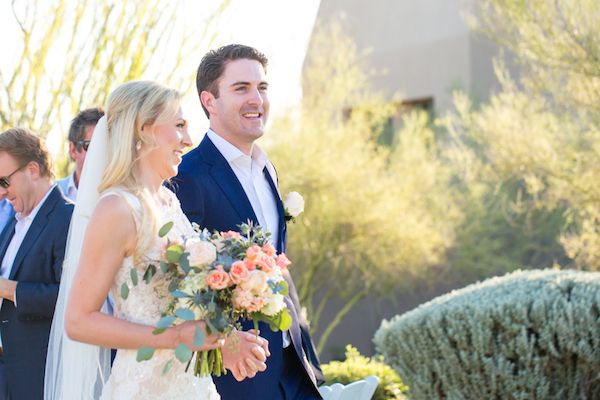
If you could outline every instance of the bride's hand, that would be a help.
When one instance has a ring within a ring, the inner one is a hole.
[[[232,334],[228,336],[222,349],[223,359],[224,366],[231,371],[234,377],[237,381],[241,381],[246,378],[252,378],[259,372],[266,370],[266,360],[270,353],[268,349],[268,341],[262,337],[258,336],[254,330],[246,332],[236,330]]]
[[[175,347],[181,343],[185,344],[193,351],[204,351],[222,347],[225,342],[225,338],[221,335],[206,335],[205,344],[199,347],[193,345],[194,338],[197,327],[206,333],[206,324],[202,321],[187,321],[174,327],[176,328],[178,333],[178,339]]]

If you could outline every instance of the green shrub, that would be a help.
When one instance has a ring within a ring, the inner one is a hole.
[[[405,383],[410,387],[410,399],[600,399],[600,273],[550,270],[529,271],[518,271],[500,278],[494,278],[439,297],[389,321],[383,321],[374,339],[378,351],[384,355],[386,362],[397,370]]]
[[[403,384],[399,375],[389,366],[384,363],[381,356],[374,358],[369,358],[361,355],[356,348],[350,345],[346,345],[346,361],[333,361],[327,364],[322,365],[322,369],[326,380],[326,385],[337,383],[347,384],[364,378],[371,375],[376,375],[380,381],[372,400],[395,400],[405,399],[402,393],[406,392],[408,388]]]

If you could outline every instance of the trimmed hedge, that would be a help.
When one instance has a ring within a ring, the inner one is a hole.
[[[384,355],[386,362],[397,370],[405,383],[410,387],[409,395],[410,399],[600,399],[600,273],[546,270],[516,272],[469,286],[439,297],[389,321],[383,321],[374,339],[378,351]]]
[[[380,379],[379,384],[372,398],[374,400],[401,400],[407,398],[403,395],[408,389],[402,382],[396,371],[384,363],[380,356],[376,358],[369,358],[361,355],[356,348],[350,345],[346,345],[346,361],[333,361],[327,364],[321,365],[326,381],[325,385],[331,385],[335,383],[347,384],[367,377],[371,375],[376,375]]]

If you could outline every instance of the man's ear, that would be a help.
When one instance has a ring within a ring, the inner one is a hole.
[[[75,161],[74,154],[75,154],[77,150],[75,145],[71,142],[69,142],[69,154],[71,161]]]
[[[41,176],[41,171],[40,167],[38,163],[34,161],[32,161],[27,164],[26,168],[29,170],[31,177],[35,180],[39,179]]]
[[[211,92],[207,91],[202,91],[200,95],[200,100],[203,106],[208,110],[209,114],[213,114],[215,111],[215,104],[214,104],[216,99],[214,95]]]

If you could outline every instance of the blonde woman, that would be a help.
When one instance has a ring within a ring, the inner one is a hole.
[[[204,350],[223,345],[223,338],[208,336],[205,345],[199,348],[192,345],[196,326],[205,329],[204,322],[186,322],[158,335],[152,334],[153,328],[169,300],[167,280],[158,275],[148,284],[143,283],[131,288],[126,300],[120,296],[120,286],[129,280],[131,268],[137,268],[142,274],[149,261],[158,258],[160,251],[158,229],[164,222],[173,221],[174,227],[169,233],[170,240],[192,233],[191,225],[182,212],[176,196],[162,185],[164,181],[176,175],[183,151],[191,142],[180,106],[181,96],[177,91],[149,81],[132,81],[119,86],[109,97],[105,116],[99,122],[94,133],[81,179],[79,196],[70,230],[60,291],[48,352],[45,388],[45,399],[219,399],[211,379],[196,377],[177,361],[167,373],[163,374],[164,363],[173,358],[174,350],[181,342],[196,350]],[[233,345],[223,347],[225,365],[238,380],[253,376],[266,368],[267,344],[253,334],[238,332]],[[150,361],[136,362],[137,348],[148,346],[158,349]],[[111,316],[101,310],[109,292],[114,300],[114,312]],[[119,349],[110,372],[108,348]]]

